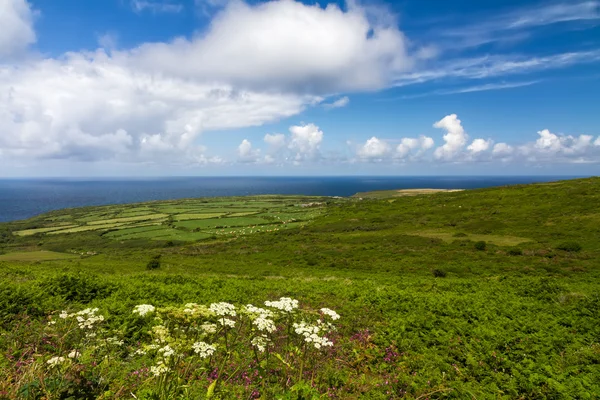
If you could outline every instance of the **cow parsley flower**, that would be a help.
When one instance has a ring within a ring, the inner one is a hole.
[[[332,310],[328,308],[321,308],[320,310],[323,314],[328,316],[333,320],[338,320],[340,317],[340,315],[333,310]]]
[[[200,328],[207,334],[212,334],[216,333],[217,329],[217,325],[210,323],[205,323],[200,326]]]
[[[261,335],[262,336],[257,336],[255,337],[251,340],[251,344],[260,352],[264,352],[265,351],[269,341],[268,337]]]
[[[65,319],[69,317],[69,314],[67,312],[63,310],[59,315],[59,316],[61,319]]]
[[[293,326],[295,332],[299,335],[304,337],[305,342],[310,343],[317,349],[321,349],[323,347],[329,347],[333,346],[333,342],[326,338],[318,335],[321,329],[318,325],[310,325],[303,321],[300,323],[294,323]]]
[[[81,353],[77,350],[72,350],[68,355],[69,358],[79,358],[81,355]]]
[[[212,356],[216,350],[216,346],[203,342],[197,342],[192,345],[194,352],[198,354],[201,358],[206,358]]]
[[[273,316],[273,312],[270,310],[262,308],[257,307],[251,304],[249,304],[245,306],[245,310],[247,313],[264,316],[271,317]]]
[[[274,332],[277,329],[275,324],[273,320],[270,319],[263,315],[258,316],[255,320],[254,318],[253,324],[261,331],[266,331],[270,333]]]
[[[293,310],[298,308],[298,302],[297,300],[286,297],[282,297],[277,301],[265,301],[266,306],[275,308],[285,312],[292,312]]]
[[[156,366],[151,366],[150,368],[150,372],[156,377],[157,377],[168,372],[170,370],[169,369],[163,362],[159,362]]]
[[[48,360],[47,363],[51,368],[56,367],[65,362],[66,359],[64,357],[56,356]]]
[[[140,316],[144,316],[155,311],[155,307],[151,305],[147,304],[142,304],[136,306],[133,311],[134,314],[139,314]]]
[[[172,348],[168,345],[158,349],[158,353],[162,353],[165,358],[167,358],[175,354],[175,352],[173,348]]]
[[[209,308],[209,310],[219,316],[236,316],[235,306],[229,303],[223,302],[219,302],[221,303],[212,303]]]
[[[220,322],[222,326],[226,326],[231,328],[235,327],[235,321],[231,319],[227,318],[222,318],[218,321]]]

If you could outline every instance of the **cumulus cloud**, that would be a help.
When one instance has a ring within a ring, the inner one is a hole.
[[[491,146],[493,141],[489,140],[485,140],[480,138],[479,139],[475,139],[467,148],[467,150],[474,154],[476,154],[487,151]]]
[[[330,103],[323,104],[323,107],[327,109],[341,108],[346,106],[348,105],[350,101],[349,97],[345,96],[344,96]]]
[[[358,149],[357,154],[359,158],[372,161],[381,160],[388,156],[390,151],[390,147],[385,141],[381,140],[374,136],[369,139]]]
[[[578,136],[557,134],[550,132],[547,128],[538,132],[539,138],[534,142],[525,144],[518,148],[518,153],[531,161],[576,162],[584,161],[588,162],[595,161],[600,161],[600,146],[596,145],[600,142],[600,137],[594,143],[593,136],[583,134]]]
[[[0,147],[5,155],[52,158],[102,159],[123,157],[130,161],[150,159],[157,160],[170,157],[178,162],[184,159],[196,162],[203,149],[196,144],[197,140],[202,131],[255,126],[300,113],[314,99],[304,96],[239,90],[227,85],[180,79],[175,77],[158,75],[130,68],[101,50],[93,53],[72,53],[59,60],[49,59],[33,62],[21,67],[0,66],[0,131],[13,133],[0,136]],[[112,152],[100,146],[109,141],[118,139]]]
[[[251,142],[247,139],[243,139],[243,140],[238,147],[238,157],[241,162],[245,162],[252,163],[257,161],[260,155],[260,150],[257,149],[253,149]]]
[[[36,35],[33,28],[33,20],[34,14],[29,5],[25,0],[2,0],[0,3],[0,25],[2,32],[0,35],[0,63],[3,59],[20,54],[30,45],[36,41]]]
[[[430,149],[434,146],[434,140],[429,137],[421,135],[419,138],[402,138],[400,143],[396,149],[397,156],[400,158],[404,158],[411,154],[413,151],[418,150],[416,155],[419,155],[426,151]]]
[[[281,134],[266,134],[263,139],[269,146],[269,150],[272,151],[277,151],[285,147],[286,143],[285,135]]]
[[[320,155],[319,149],[323,138],[323,133],[318,126],[311,123],[309,124],[294,126],[290,127],[291,138],[288,147],[295,154],[294,161],[298,163],[305,160],[318,159]]]
[[[449,161],[455,158],[462,151],[468,140],[468,136],[456,114],[452,114],[445,117],[433,125],[436,128],[444,129],[447,133],[443,137],[445,144],[435,149],[434,155],[437,159]]]
[[[414,62],[407,52],[406,39],[395,23],[388,18],[373,14],[351,1],[345,11],[333,3],[322,8],[318,5],[307,5],[300,2],[280,0],[250,5],[240,1],[231,2],[213,18],[207,32],[190,40],[180,38],[171,43],[150,43],[137,48],[129,62],[139,68],[190,78],[208,77],[214,81],[230,83],[237,87],[263,88],[318,94],[355,90],[372,90],[387,86],[395,75],[409,69]]]
[[[492,154],[495,156],[505,157],[511,155],[514,151],[513,147],[505,143],[499,143],[495,144],[492,150]]]

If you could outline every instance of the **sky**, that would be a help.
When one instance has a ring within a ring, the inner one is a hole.
[[[386,0],[310,1],[280,0],[0,0],[0,177],[194,176],[329,175],[600,175],[600,0],[537,1],[493,0]]]

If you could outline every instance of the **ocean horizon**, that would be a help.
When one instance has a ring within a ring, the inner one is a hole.
[[[175,177],[79,178],[0,178],[0,222],[5,222],[25,219],[53,210],[80,207],[143,202],[147,201],[205,197],[220,197],[277,194],[285,195],[350,196],[358,192],[381,190],[426,188],[441,189],[471,189],[581,178],[582,176],[385,176],[313,176],[241,177],[228,176],[224,177]]]

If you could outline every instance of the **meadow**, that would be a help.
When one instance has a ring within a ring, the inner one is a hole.
[[[385,192],[342,199],[275,196],[223,199],[197,199],[63,210],[0,226],[0,398],[13,399],[236,399],[397,399],[595,399],[600,395],[600,177],[551,183],[402,196]]]

